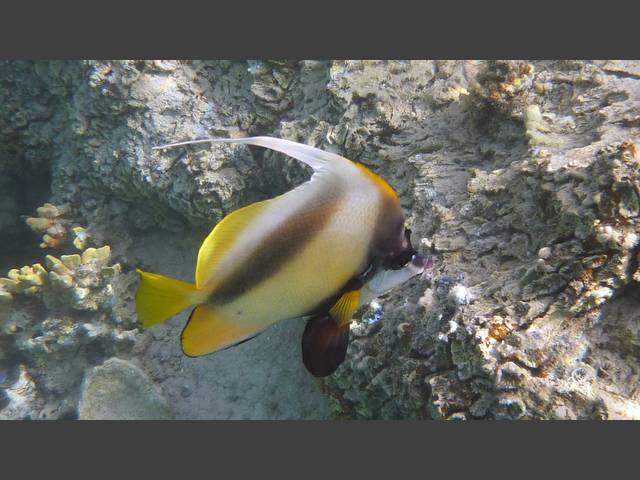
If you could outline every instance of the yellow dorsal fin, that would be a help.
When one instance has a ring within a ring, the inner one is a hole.
[[[272,225],[283,219],[287,218],[298,205],[304,204],[306,200],[319,191],[329,193],[333,187],[332,183],[336,179],[329,174],[317,173],[310,180],[285,193],[274,198],[254,203],[234,211],[221,220],[213,229],[203,243],[199,251],[196,268],[195,283],[197,288],[206,290],[206,285],[215,275],[214,271],[219,261],[230,249],[249,225],[271,205],[276,205],[281,208],[271,209],[269,213],[271,218],[267,225]]]
[[[238,321],[232,321],[222,316],[220,312],[207,304],[201,304],[194,309],[181,335],[181,343],[183,351],[187,356],[195,357],[209,354],[244,341],[258,334],[265,327],[245,324]]]
[[[227,252],[242,232],[257,216],[267,205],[272,200],[266,200],[248,205],[233,212],[227,216],[216,225],[204,241],[199,251],[197,261],[195,279],[197,288],[202,288],[210,278],[211,274],[220,258]]]
[[[354,290],[344,293],[342,296],[330,310],[330,315],[339,326],[344,326],[350,322],[359,304],[360,290]]]

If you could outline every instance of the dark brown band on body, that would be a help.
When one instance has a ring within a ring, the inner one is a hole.
[[[237,266],[227,278],[221,280],[219,287],[214,290],[209,298],[209,303],[217,305],[227,304],[254,288],[274,275],[288,263],[294,260],[297,253],[304,249],[325,228],[341,205],[344,200],[344,193],[338,189],[331,197],[327,198],[327,191],[320,191],[290,213],[288,219],[267,235],[243,264]]]
[[[387,259],[390,256],[402,249],[402,244],[405,220],[404,214],[398,202],[386,196],[382,196],[380,200],[380,206],[375,223],[374,231],[369,254],[370,261],[374,268],[373,275]]]
[[[392,254],[394,250],[400,247],[402,237],[400,232],[404,231],[404,215],[398,204],[390,196],[380,196],[378,214],[375,221],[373,236],[363,270],[357,273],[345,284],[336,289],[334,293],[323,299],[319,299],[317,305],[307,313],[311,315],[321,315],[328,312],[344,293],[355,290],[359,290],[381,269],[388,256]]]

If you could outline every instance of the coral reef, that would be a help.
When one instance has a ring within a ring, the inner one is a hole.
[[[434,185],[426,211],[415,203],[416,231],[430,237],[442,263],[431,288],[417,301],[422,309],[407,316],[407,306],[399,304],[383,321],[387,324],[376,336],[356,340],[350,347],[349,362],[327,382],[327,391],[340,399],[333,411],[355,417],[396,418],[638,418],[640,399],[637,387],[640,371],[633,345],[637,344],[637,286],[638,224],[638,165],[633,138],[638,138],[638,129],[623,120],[636,111],[640,90],[639,82],[619,74],[607,75],[607,66],[576,62],[541,63],[534,79],[516,83],[514,90],[504,85],[520,77],[505,75],[505,62],[489,62],[476,78],[469,101],[459,107],[485,136],[469,153],[447,138],[431,125],[421,135],[449,148],[429,153],[430,164],[413,163],[422,170],[418,176]],[[452,276],[463,275],[471,297],[453,289],[439,293]],[[400,338],[393,335],[396,325],[415,324]],[[612,318],[609,310],[620,302],[630,309]],[[628,351],[608,338],[624,336]],[[361,369],[363,352],[368,355],[369,368]],[[478,140],[473,129],[463,146]],[[447,157],[458,156],[455,166]],[[380,384],[381,374],[389,380]],[[452,130],[461,127],[452,121]]]
[[[0,153],[7,159],[0,167],[0,184],[10,194],[0,197],[0,226],[13,244],[21,237],[19,217],[46,201],[52,204],[27,221],[52,254],[19,254],[26,267],[14,269],[0,283],[0,348],[0,415],[9,418],[72,417],[86,371],[112,356],[139,355],[139,365],[161,388],[177,418],[326,418],[327,404],[299,364],[300,322],[285,322],[248,343],[207,359],[184,359],[176,342],[186,314],[153,330],[137,335],[131,301],[136,279],[130,268],[135,264],[190,280],[199,244],[209,228],[226,213],[252,201],[276,195],[308,178],[308,170],[276,153],[232,145],[198,145],[164,151],[151,150],[157,144],[198,137],[267,134],[308,143],[358,160],[388,180],[398,193],[419,248],[433,251],[437,262],[431,278],[417,278],[383,298],[355,319],[346,363],[322,383],[331,416],[342,418],[524,419],[531,418],[638,418],[640,414],[639,379],[640,183],[640,66],[630,61],[96,61],[4,62],[0,64]],[[31,182],[43,185],[50,175],[52,189],[23,187]],[[15,201],[19,192],[41,192],[32,198]],[[4,178],[22,187],[12,190]]]
[[[7,278],[0,278],[0,297],[4,307],[0,312],[0,373],[5,372],[0,379],[0,387],[6,391],[8,401],[0,413],[4,418],[75,418],[80,385],[86,369],[110,354],[127,355],[134,347],[137,330],[131,307],[133,275],[121,276],[121,265],[110,263],[110,246],[96,248],[89,247],[78,254],[56,256],[46,255],[45,268],[41,263],[10,270]],[[20,371],[20,375],[11,374]]]
[[[88,246],[89,236],[86,228],[78,226],[72,226],[72,221],[64,217],[70,213],[70,205],[62,205],[58,206],[46,203],[37,209],[37,217],[26,217],[25,222],[30,229],[38,234],[43,235],[42,239],[41,248],[48,248],[59,249],[65,246],[65,244],[71,242],[76,249],[83,250]]]
[[[66,227],[67,221],[62,217],[69,212],[69,205],[57,206],[47,203],[37,209],[38,217],[27,217],[25,221],[28,227],[38,234],[43,235],[42,242],[40,248],[53,248],[60,247],[68,237],[68,233]]]

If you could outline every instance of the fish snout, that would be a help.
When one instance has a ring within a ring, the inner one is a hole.
[[[415,274],[422,273],[427,269],[433,268],[433,256],[429,255],[424,255],[417,253],[412,256],[410,263],[411,268],[417,273]]]

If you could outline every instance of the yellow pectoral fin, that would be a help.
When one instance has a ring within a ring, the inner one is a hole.
[[[196,287],[201,288],[210,279],[210,275],[219,260],[229,249],[237,239],[242,232],[264,209],[271,200],[266,200],[251,204],[233,212],[227,216],[215,226],[203,243],[199,251],[196,268]]]
[[[228,320],[212,307],[206,304],[201,304],[194,309],[181,335],[181,342],[183,351],[187,356],[194,357],[205,355],[242,342],[260,333],[264,328],[253,325],[244,325],[240,322]]]
[[[359,304],[360,290],[354,290],[344,293],[342,296],[330,310],[330,315],[339,326],[344,326],[350,322]]]

